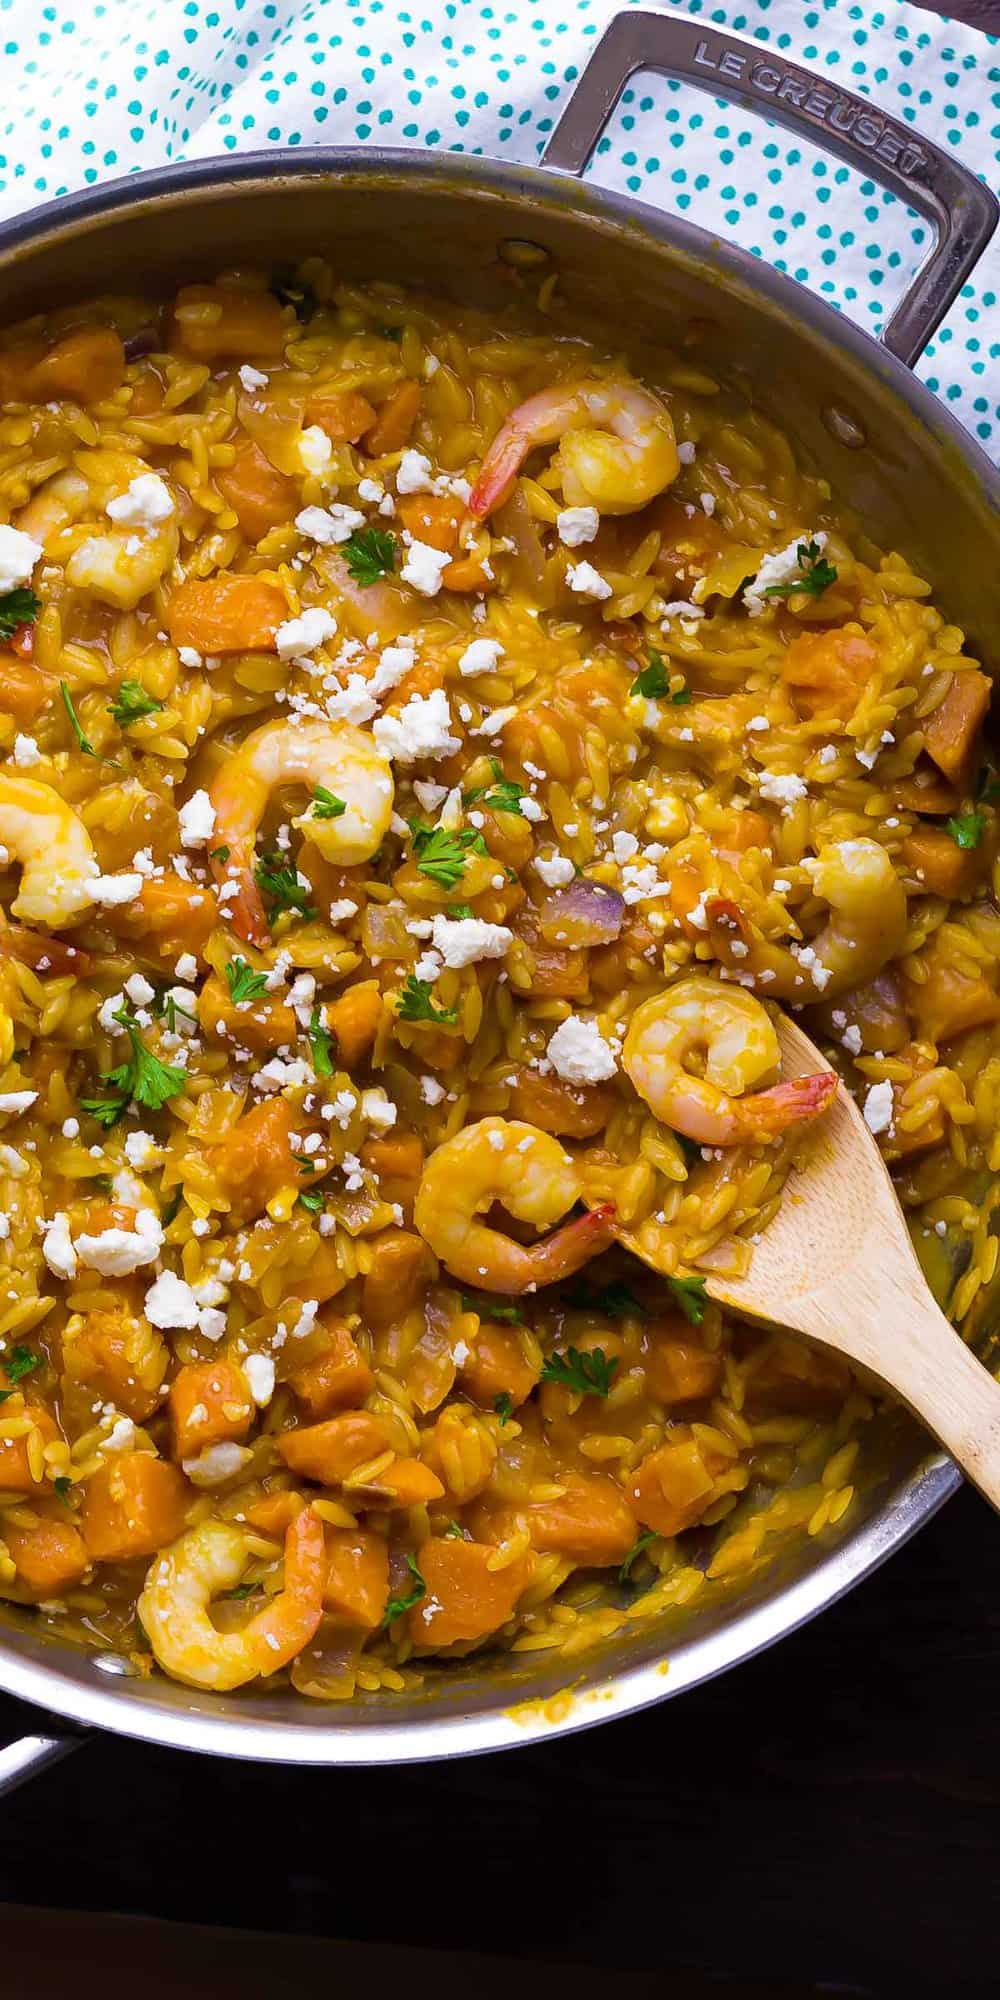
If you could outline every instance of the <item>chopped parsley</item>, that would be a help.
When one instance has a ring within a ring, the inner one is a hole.
[[[394,572],[396,553],[396,538],[390,533],[372,526],[354,531],[344,544],[344,553],[349,574],[353,581],[363,586],[373,585],[382,576]]]
[[[693,699],[691,691],[688,687],[683,686],[671,694],[671,701],[672,705],[688,705]]]
[[[706,1279],[699,1277],[688,1277],[684,1278],[668,1277],[666,1281],[675,1301],[691,1324],[697,1326],[701,1324],[707,1308]]]
[[[669,673],[665,662],[658,651],[652,650],[647,665],[642,668],[630,687],[630,694],[652,699],[663,698],[669,692]]]
[[[127,678],[120,685],[113,701],[108,704],[108,711],[114,721],[123,729],[151,714],[162,710],[165,705],[162,701],[146,692],[137,680]]]
[[[385,1629],[398,1618],[419,1603],[426,1594],[427,1586],[412,1554],[408,1554],[406,1559],[409,1570],[414,1580],[412,1589],[405,1596],[390,1598],[386,1606],[381,1623],[380,1629]]]
[[[437,1008],[433,1001],[431,985],[410,973],[398,995],[397,1017],[403,1021],[416,1022],[429,1022],[442,1025],[454,1025],[457,1021],[457,1008]]]
[[[442,827],[431,827],[417,821],[412,821],[413,850],[418,870],[444,890],[454,887],[464,872],[466,858],[470,853],[487,854],[487,848],[481,832],[472,828],[450,831]]]
[[[63,679],[60,683],[61,694],[65,710],[79,748],[83,754],[96,758],[100,756],[86,735],[81,724],[67,683]]]
[[[603,1313],[612,1318],[621,1318],[629,1316],[646,1317],[646,1308],[622,1280],[614,1280],[603,1288],[591,1287],[584,1283],[577,1284],[567,1295],[568,1302],[574,1307]]]
[[[299,879],[297,871],[286,863],[279,852],[269,852],[258,863],[254,872],[255,881],[262,892],[272,902],[272,916],[285,911],[295,911],[304,919],[311,919],[316,913],[309,901],[310,886]]]
[[[471,1539],[467,1532],[456,1519],[450,1518],[444,1532],[444,1538],[451,1539]]]
[[[11,1352],[10,1358],[5,1363],[8,1380],[12,1386],[43,1365],[43,1358],[22,1345],[16,1345]]]
[[[132,1053],[127,1061],[104,1075],[102,1081],[110,1086],[113,1094],[105,1099],[81,1100],[81,1107],[108,1129],[117,1123],[131,1101],[156,1111],[186,1088],[187,1072],[183,1067],[162,1063],[144,1044],[136,1019],[124,1005],[112,1017],[126,1030]]]
[[[805,543],[798,544],[796,554],[801,574],[798,578],[766,586],[762,594],[765,598],[788,597],[794,594],[802,594],[818,598],[838,579],[838,569],[822,555],[820,544],[815,539]]]
[[[240,956],[228,961],[225,967],[225,974],[231,1000],[237,1005],[260,998],[268,993],[267,976],[255,970]]]
[[[945,829],[958,847],[963,850],[974,850],[980,843],[986,824],[986,815],[980,811],[973,811],[965,814],[948,818]]]
[[[312,1213],[317,1213],[323,1209],[325,1196],[320,1188],[306,1191],[301,1191],[297,1198],[298,1202],[303,1208]]]
[[[242,1583],[221,1594],[227,1599],[241,1601],[263,1592],[263,1586],[260,1581]]]
[[[628,1551],[618,1571],[618,1581],[623,1584],[629,1582],[632,1566],[639,1556],[649,1545],[658,1539],[656,1531],[647,1531],[639,1536]]]
[[[156,1004],[156,1010],[166,1022],[169,1032],[176,1034],[178,1016],[194,1024],[197,1022],[197,1016],[179,1004],[173,992],[169,990]]]
[[[518,1306],[511,1304],[503,1305],[490,1299],[478,1300],[468,1295],[461,1295],[461,1308],[463,1312],[475,1312],[480,1318],[509,1323],[523,1324],[524,1320],[523,1312]]]
[[[497,1394],[493,1400],[493,1409],[501,1427],[505,1426],[513,1414],[514,1405],[512,1397],[509,1392],[504,1391]]]
[[[41,601],[30,588],[18,587],[0,596],[0,638],[9,639],[22,627],[35,621],[41,608]]]
[[[333,1066],[331,1054],[332,1038],[330,1033],[323,1024],[320,1008],[318,1004],[312,1008],[308,1033],[312,1053],[313,1067],[318,1077],[330,1077],[333,1073]]]
[[[58,1498],[68,1505],[74,1482],[69,1476],[59,1475],[53,1481],[54,1490]]]
[[[541,1379],[557,1383],[576,1393],[583,1395],[590,1394],[606,1398],[619,1365],[618,1357],[608,1357],[602,1348],[598,1347],[588,1351],[569,1346],[563,1354],[553,1354],[544,1363]]]
[[[209,859],[224,864],[230,859],[231,848],[225,844],[215,849],[210,851]]]
[[[311,817],[318,820],[337,819],[347,812],[347,802],[333,794],[325,786],[317,785],[314,790]]]
[[[502,767],[498,759],[491,757],[489,761],[492,774],[490,783],[473,788],[463,793],[463,803],[467,806],[480,801],[492,810],[512,812],[522,816],[520,802],[527,794],[527,787],[514,780],[506,779],[503,775]]]
[[[161,1212],[161,1219],[164,1230],[170,1227],[179,1212],[183,1196],[182,1188],[178,1187],[172,1193],[168,1200],[163,1206]]]
[[[311,286],[296,276],[293,267],[282,266],[274,270],[269,290],[283,304],[292,306],[299,321],[305,325],[314,316],[318,308],[318,300]]]

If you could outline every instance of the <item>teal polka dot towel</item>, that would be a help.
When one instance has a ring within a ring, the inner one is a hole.
[[[6,118],[0,143],[0,216],[71,189],[179,159],[278,145],[379,143],[496,155],[518,162],[536,161],[598,34],[616,8],[610,0],[246,0],[168,0],[154,9],[129,0],[0,0]],[[652,76],[634,79],[602,141],[592,171],[603,183],[688,216],[781,267],[875,332],[929,247],[928,225],[868,179],[761,120],[678,83]],[[957,154],[994,187],[1000,179],[1000,65],[992,39],[894,0],[736,0],[724,5],[685,0],[681,10],[770,46],[865,95]],[[996,239],[920,362],[920,374],[1000,462],[997,292],[1000,287],[1000,240]]]

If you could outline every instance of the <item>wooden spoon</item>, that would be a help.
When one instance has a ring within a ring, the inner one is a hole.
[[[745,1278],[706,1275],[707,1290],[714,1299],[746,1316],[783,1326],[838,1352],[881,1380],[935,1435],[985,1497],[1000,1510],[1000,1385],[967,1347],[934,1302],[917,1261],[902,1212],[882,1157],[852,1097],[841,1083],[830,1108],[817,1127],[809,1153],[789,1177],[779,1211],[761,1235]],[[783,1079],[831,1068],[802,1030],[786,1016],[779,1025]]]

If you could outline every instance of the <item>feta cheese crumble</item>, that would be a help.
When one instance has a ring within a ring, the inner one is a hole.
[[[579,1083],[594,1083],[607,1080],[615,1074],[617,1065],[614,1051],[601,1034],[595,1021],[570,1017],[558,1027],[548,1043],[547,1056],[559,1076],[568,1081]]]
[[[576,593],[590,597],[598,601],[608,600],[614,593],[611,585],[591,563],[583,561],[569,566],[567,576],[570,588]]]
[[[887,1131],[892,1127],[893,1099],[892,1085],[889,1079],[870,1086],[863,1107],[863,1118],[870,1132],[875,1136]]]
[[[43,554],[43,547],[29,535],[8,525],[1,525],[0,530],[0,594],[5,594],[30,581],[35,566]]]
[[[462,654],[458,662],[460,675],[470,677],[494,671],[500,659],[504,658],[504,648],[499,641],[489,638],[480,638],[471,642]]]
[[[599,529],[599,512],[594,506],[576,506],[563,509],[557,515],[556,527],[559,539],[565,546],[574,548],[593,541]]]
[[[764,557],[755,576],[743,593],[742,602],[751,617],[760,616],[770,605],[765,593],[769,587],[790,583],[801,579],[802,571],[797,550],[805,543],[813,542],[821,551],[826,547],[828,538],[824,531],[806,532],[798,535],[783,549]]]
[[[106,505],[106,514],[115,524],[149,530],[175,515],[175,505],[168,486],[158,474],[147,472],[134,477],[125,492],[109,500]]]
[[[332,637],[336,631],[336,621],[323,607],[312,607],[278,626],[275,635],[276,648],[280,657],[286,659],[309,653]]]
[[[215,831],[216,815],[207,791],[199,790],[180,806],[178,815],[181,841],[184,847],[193,848],[205,846]]]
[[[505,926],[474,918],[451,919],[440,913],[433,919],[433,944],[446,966],[452,969],[460,969],[481,960],[504,958],[513,940],[513,932]]]
[[[373,724],[373,734],[377,745],[384,754],[398,763],[408,765],[427,759],[433,760],[451,755],[461,747],[461,739],[451,734],[451,713],[445,691],[439,687],[426,696],[414,695],[399,714],[378,717]]]
[[[306,507],[295,518],[295,527],[303,534],[321,546],[338,545],[347,541],[354,532],[365,525],[364,513],[347,505],[334,504],[326,509],[315,506]]]
[[[407,547],[405,560],[400,571],[401,579],[421,594],[427,596],[436,596],[441,589],[443,573],[453,559],[449,552],[439,550],[419,540],[411,539]]]

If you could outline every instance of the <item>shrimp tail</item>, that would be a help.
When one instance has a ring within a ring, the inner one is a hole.
[[[265,949],[271,944],[271,934],[263,902],[251,869],[247,865],[234,872],[232,862],[212,861],[213,874],[220,885],[237,883],[237,894],[226,898],[221,904],[220,913],[231,928],[242,941],[259,949]]]
[[[770,1089],[743,1100],[733,1100],[733,1107],[738,1117],[745,1112],[746,1131],[739,1136],[752,1139],[777,1134],[796,1124],[811,1122],[820,1116],[829,1108],[837,1089],[837,1075],[830,1070],[781,1082]]]
[[[307,1506],[290,1525],[285,1538],[283,1587],[272,1604],[253,1621],[253,1644],[260,1674],[269,1674],[288,1664],[312,1638],[321,1620],[326,1568],[323,1524],[312,1508]]]
[[[570,1276],[611,1244],[616,1236],[616,1212],[612,1204],[604,1204],[569,1221],[529,1252],[532,1285],[546,1285]],[[488,1280],[481,1280],[486,1289],[490,1289]]]
[[[470,495],[468,504],[470,515],[483,520],[496,510],[508,497],[527,452],[528,442],[523,433],[512,422],[504,424],[488,449],[482,468]]]

